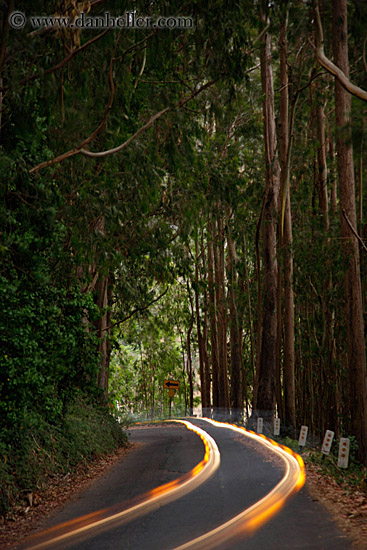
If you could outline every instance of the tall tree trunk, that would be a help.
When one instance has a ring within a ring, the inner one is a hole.
[[[358,170],[358,193],[359,197],[358,204],[358,216],[359,232],[362,233],[363,231],[363,159],[364,137],[366,128],[367,118],[363,118],[362,135],[360,145],[359,163]]]
[[[217,224],[218,230],[216,238],[216,243],[214,249],[215,284],[217,307],[217,313],[218,357],[219,360],[218,369],[219,378],[218,376],[219,387],[218,389],[220,413],[225,416],[229,414],[229,396],[228,373],[227,346],[227,303],[225,290],[224,271],[224,246],[225,244],[223,214],[222,207],[217,203]]]
[[[187,345],[187,371],[189,383],[189,399],[190,415],[193,416],[194,387],[193,376],[192,358],[191,345],[191,336],[194,324],[194,320],[195,316],[194,311],[194,306],[191,293],[190,285],[187,280],[187,290],[189,298],[190,307],[190,311],[191,315],[186,339]]]
[[[235,244],[232,239],[229,228],[227,231],[227,272],[230,316],[229,317],[230,343],[231,356],[230,354],[231,370],[230,401],[232,419],[236,421],[240,420],[243,416],[242,363],[242,326],[241,328],[238,307],[238,285],[236,265],[236,255]]]
[[[253,396],[252,409],[257,410],[257,398],[259,378],[261,351],[262,323],[262,294],[261,271],[261,262],[260,239],[260,234],[263,224],[263,214],[266,195],[266,189],[265,189],[262,208],[257,223],[255,237],[256,263],[257,300],[257,306],[256,311],[257,315],[256,326],[256,358],[255,367],[253,373]]]
[[[212,375],[213,407],[213,412],[217,414],[219,405],[219,369],[218,346],[217,323],[217,304],[214,281],[214,233],[213,224],[210,220],[208,223],[208,283],[209,305],[210,333],[211,353]]]
[[[325,122],[325,116],[324,107],[322,104],[322,98],[318,97],[317,100],[316,112],[317,126],[317,138],[319,143],[318,154],[318,177],[319,199],[320,208],[323,218],[326,232],[329,230],[329,211],[328,204],[327,181],[327,156]]]
[[[347,329],[348,363],[352,401],[351,414],[353,430],[359,446],[359,459],[367,466],[367,385],[363,309],[360,273],[359,244],[349,225],[357,227],[353,157],[351,134],[351,97],[336,79],[335,82],[335,93],[337,136],[337,146],[341,223],[341,227],[346,267],[345,278],[345,298]],[[344,73],[348,78],[349,72],[348,48],[347,9],[347,0],[334,0],[332,4],[333,22],[333,47],[335,63]]]
[[[180,336],[182,359],[182,377],[184,393],[185,411],[185,416],[187,415],[188,409],[188,403],[186,385],[186,362],[185,353],[184,338],[183,333],[180,329]]]
[[[266,420],[273,417],[275,404],[276,343],[277,331],[277,313],[276,309],[277,291],[277,279],[276,236],[279,190],[279,167],[276,155],[276,141],[273,80],[271,61],[271,41],[269,33],[265,32],[262,39],[260,51],[262,91],[264,96],[263,105],[264,132],[266,169],[266,196],[264,205],[263,250],[264,281],[263,286],[263,313],[261,351],[259,370],[259,376],[256,408]],[[267,23],[266,11],[268,2],[263,1],[260,13],[264,28]]]
[[[329,180],[329,184],[331,188],[330,206],[332,214],[336,214],[338,209],[337,188],[337,181],[336,170],[333,168],[335,164],[335,145],[334,141],[333,128],[330,123],[328,131],[328,153],[330,161],[330,167],[328,172]]]
[[[322,394],[324,395],[323,404],[323,411],[325,411],[325,424],[334,426],[336,431],[338,430],[338,422],[337,411],[338,405],[337,398],[338,376],[338,371],[333,360],[333,345],[334,335],[332,303],[329,299],[332,287],[332,279],[331,260],[329,254],[330,239],[328,235],[325,240],[325,233],[328,234],[330,230],[329,211],[328,184],[327,149],[326,125],[324,108],[325,100],[324,94],[325,82],[317,82],[315,87],[316,89],[316,107],[317,139],[318,143],[317,160],[318,172],[317,176],[319,201],[319,206],[322,222],[322,229],[320,235],[321,242],[326,245],[326,268],[323,275],[322,294],[319,298],[322,310],[323,330],[320,354],[320,373],[323,377]]]
[[[293,268],[293,252],[292,223],[290,197],[290,165],[291,145],[289,132],[293,117],[289,120],[289,87],[287,65],[287,22],[288,14],[283,15],[280,30],[280,83],[281,87],[280,98],[280,113],[279,134],[281,171],[280,175],[281,187],[285,196],[284,215],[284,234],[281,228],[281,243],[284,248],[284,371],[283,381],[284,393],[284,423],[289,426],[296,427],[295,388],[294,313]],[[282,289],[278,288],[279,295]]]
[[[203,354],[204,368],[205,390],[206,393],[205,398],[206,408],[202,412],[204,416],[210,416],[211,402],[211,373],[209,356],[208,351],[208,294],[206,286],[204,286],[203,307],[204,314],[203,329]],[[204,241],[204,231],[202,234],[201,250],[201,254],[204,277],[205,275],[207,277],[208,270],[207,270]]]
[[[251,306],[250,284],[247,263],[246,239],[244,236],[243,245],[244,273],[244,282],[242,290],[242,295],[244,295],[244,290],[246,287],[247,299],[248,325],[249,329],[250,341],[251,363],[251,370],[253,386],[253,393],[255,393],[256,368],[255,359],[255,350],[253,334],[253,324]],[[245,370],[243,370],[243,388],[244,392],[243,399],[246,403],[246,410],[248,416],[249,414],[249,408],[247,388],[248,386],[248,377]],[[243,320],[244,316],[244,309],[242,315],[242,327],[244,324]]]
[[[97,300],[97,305],[100,311],[103,312],[101,317],[96,321],[97,335],[99,340],[98,345],[98,351],[100,355],[100,369],[98,375],[98,385],[103,391],[106,399],[107,398],[108,388],[109,364],[110,357],[109,328],[108,330],[109,322],[109,312],[107,311],[109,291],[109,281],[107,276],[101,276],[96,284]]]
[[[205,361],[204,357],[205,353],[205,347],[201,325],[200,312],[199,289],[199,249],[197,239],[195,241],[195,284],[194,288],[195,298],[195,305],[196,321],[198,341],[199,359],[199,372],[200,376],[201,398],[202,407],[204,410],[208,408],[206,384],[207,382],[205,375]]]

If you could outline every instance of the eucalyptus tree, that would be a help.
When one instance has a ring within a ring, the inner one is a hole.
[[[277,231],[277,219],[279,208],[279,164],[277,154],[277,141],[275,121],[274,92],[272,64],[271,57],[271,36],[267,28],[269,24],[268,4],[264,0],[259,7],[259,12],[263,33],[260,52],[261,76],[263,96],[264,143],[266,166],[266,186],[264,195],[263,214],[263,254],[264,272],[263,295],[263,310],[260,359],[258,377],[258,384],[255,409],[267,418],[272,418],[275,408],[276,339],[277,335],[277,312],[276,308],[277,300],[277,276],[278,270],[276,237]]]

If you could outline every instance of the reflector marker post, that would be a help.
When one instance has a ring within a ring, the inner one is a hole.
[[[262,417],[258,417],[257,422],[257,433],[262,434],[263,432],[263,419]]]
[[[330,430],[326,430],[321,450],[322,454],[327,455],[330,453],[332,443],[334,436],[334,432]]]
[[[304,447],[306,444],[307,437],[308,431],[308,426],[303,426],[305,425],[301,426],[299,437],[299,442],[298,442],[300,447]]]
[[[274,418],[274,435],[280,435],[280,419],[278,418]]]
[[[337,466],[341,468],[348,468],[348,464],[350,447],[350,439],[348,438],[340,438],[339,449]]]

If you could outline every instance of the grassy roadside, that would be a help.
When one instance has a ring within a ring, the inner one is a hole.
[[[24,426],[14,436],[11,444],[6,446],[0,441],[0,516],[3,522],[12,518],[13,514],[20,508],[24,508],[25,502],[32,506],[34,497],[44,489],[51,478],[73,472],[82,465],[86,465],[99,457],[112,452],[118,448],[127,444],[127,437],[120,425],[106,409],[93,403],[89,403],[79,397],[68,409],[61,425],[52,424],[41,418],[33,419],[28,425]]]

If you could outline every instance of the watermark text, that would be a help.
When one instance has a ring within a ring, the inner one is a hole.
[[[74,29],[104,29],[108,28],[117,29],[146,29],[185,30],[194,28],[194,22],[192,17],[188,16],[158,16],[156,17],[139,15],[135,12],[127,12],[120,16],[114,16],[107,12],[97,16],[92,16],[82,11],[77,17],[73,18],[66,16],[26,16],[23,12],[15,11],[9,15],[9,24],[14,29],[23,29],[28,23],[34,29],[39,29],[52,28],[56,30],[67,28]]]

